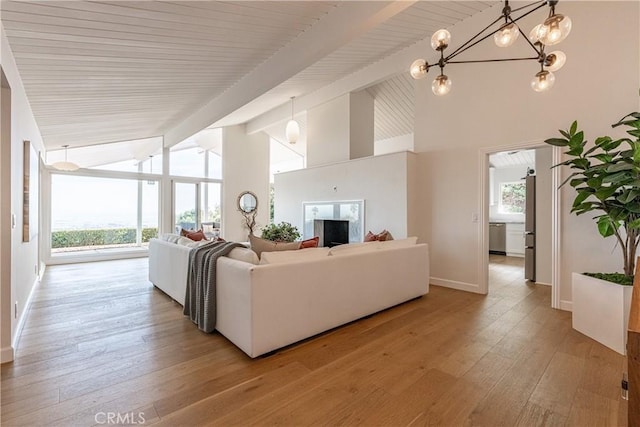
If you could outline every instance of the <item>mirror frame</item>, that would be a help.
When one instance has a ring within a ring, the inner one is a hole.
[[[244,191],[242,192],[241,192],[237,199],[237,209],[244,214],[248,215],[253,214],[257,212],[258,206],[258,199],[254,192],[248,191]],[[241,204],[242,199],[245,195],[249,195],[252,196],[255,200],[255,206],[252,210],[246,211],[248,210],[243,209],[243,206]]]

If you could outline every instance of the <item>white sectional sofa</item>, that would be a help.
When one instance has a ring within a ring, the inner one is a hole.
[[[257,256],[250,250],[234,249],[231,257],[219,257],[217,268],[217,330],[251,357],[256,357],[306,338],[428,293],[429,265],[427,244],[416,244],[415,238],[400,240],[345,245],[332,248],[318,248],[293,251],[264,253],[258,265],[246,261],[257,261]],[[189,247],[152,238],[149,248],[149,278],[151,282],[178,302],[184,304]]]

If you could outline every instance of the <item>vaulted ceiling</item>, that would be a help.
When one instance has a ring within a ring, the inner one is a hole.
[[[82,1],[4,1],[0,2],[1,20],[47,149],[55,149],[63,145],[82,146],[165,135],[172,145],[207,126],[244,123],[288,102],[290,97],[312,93],[423,39],[439,28],[448,27],[496,3],[492,1],[438,2],[350,2],[304,1],[295,2],[143,1],[88,2]],[[392,99],[405,95],[411,83],[404,75],[395,78],[369,92],[382,99],[392,115],[400,105],[409,108],[405,102]],[[396,118],[388,129],[376,131],[378,136],[399,132]]]

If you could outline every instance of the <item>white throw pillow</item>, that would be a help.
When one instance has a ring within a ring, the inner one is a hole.
[[[229,252],[228,257],[233,259],[257,265],[259,262],[258,256],[252,249],[236,247]]]
[[[327,258],[330,248],[321,247],[319,248],[308,248],[301,250],[295,250],[272,252],[263,252],[260,261],[260,265],[269,264],[274,264],[311,261],[316,259]]]
[[[171,233],[165,233],[161,235],[161,239],[170,243],[177,243],[181,236],[177,234]]]

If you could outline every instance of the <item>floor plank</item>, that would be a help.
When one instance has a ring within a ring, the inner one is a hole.
[[[491,255],[489,294],[484,296],[433,286],[426,296],[294,344],[265,357],[250,359],[218,333],[204,334],[182,315],[181,307],[147,281],[147,259],[137,259],[49,267],[34,297],[15,362],[1,366],[0,420],[3,426],[22,425],[90,426],[102,421],[95,416],[109,412],[144,418],[144,425],[367,425],[589,426],[625,425],[627,404],[620,396],[619,383],[625,358],[571,329],[571,314],[549,308],[551,288],[524,281],[521,259]]]

